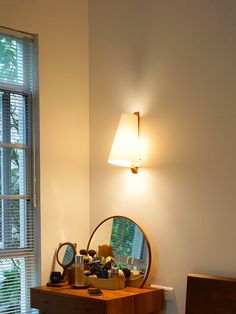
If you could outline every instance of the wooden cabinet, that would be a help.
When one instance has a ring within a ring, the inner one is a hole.
[[[89,296],[87,289],[76,290],[69,287],[49,287],[43,286],[41,287],[31,288],[31,307],[39,309],[41,314],[83,314],[87,313],[92,314],[159,314],[163,304],[163,289],[139,288],[128,287],[118,290],[103,290],[103,296]]]

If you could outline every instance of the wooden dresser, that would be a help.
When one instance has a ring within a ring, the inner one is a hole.
[[[163,306],[164,294],[163,289],[141,288],[128,287],[118,290],[107,290],[101,289],[104,295],[100,296],[90,296],[87,289],[76,290],[69,287],[54,287],[40,286],[42,287],[31,288],[31,307],[34,308],[39,309],[41,314],[83,314],[87,313],[92,314],[158,314]]]

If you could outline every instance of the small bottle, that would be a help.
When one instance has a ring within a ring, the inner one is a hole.
[[[80,287],[84,286],[84,257],[82,256],[77,256],[76,254],[75,259],[75,287]]]

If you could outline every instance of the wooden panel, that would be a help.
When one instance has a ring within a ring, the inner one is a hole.
[[[205,275],[189,274],[187,278],[187,285],[186,308],[186,314],[236,314],[236,278],[217,277]]]
[[[57,295],[45,293],[40,293],[33,291],[31,294],[31,307],[35,308],[40,309],[42,314],[63,314],[67,313],[74,314],[83,313],[98,314],[102,314],[106,313],[106,304],[101,302],[97,302],[96,300],[76,298],[60,295],[60,297]]]
[[[110,300],[108,303],[108,309],[107,313],[112,314],[144,314],[159,313],[159,312],[163,305],[164,295],[164,290],[147,289],[149,290],[141,289],[141,292],[118,299]]]
[[[126,296],[128,297],[118,298],[120,299],[109,300],[107,303],[107,314],[134,314],[133,297],[134,296]]]
[[[162,290],[154,290],[152,291],[148,292],[150,293],[141,294],[134,296],[134,313],[136,314],[157,313],[158,310],[158,313],[163,306],[164,295],[164,291]]]

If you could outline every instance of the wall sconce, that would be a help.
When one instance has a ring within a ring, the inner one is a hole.
[[[138,173],[138,168],[140,163],[139,140],[139,112],[136,112],[132,114],[124,113],[122,114],[120,120],[116,133],[112,146],[108,160],[108,163],[119,166],[125,167],[129,167],[133,173]]]

